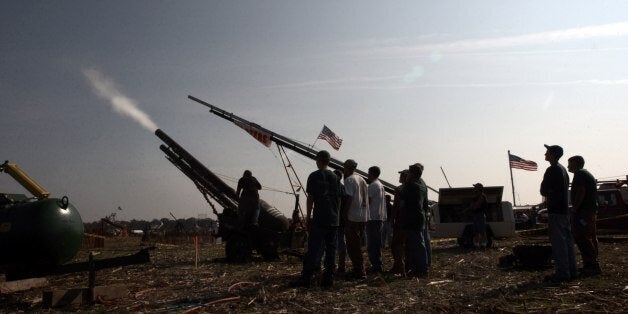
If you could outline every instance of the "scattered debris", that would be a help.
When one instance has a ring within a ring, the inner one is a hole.
[[[96,295],[93,304],[69,304],[54,310],[66,312],[173,312],[186,313],[225,312],[379,312],[383,311],[404,312],[497,312],[510,313],[533,312],[615,312],[628,307],[628,295],[626,259],[628,251],[628,241],[600,241],[600,259],[603,273],[597,276],[582,278],[553,287],[544,286],[541,281],[554,269],[500,268],[497,263],[500,257],[511,253],[514,246],[547,242],[546,237],[497,240],[494,248],[481,251],[461,249],[455,243],[445,242],[435,245],[433,252],[433,263],[428,280],[384,274],[368,274],[367,279],[354,279],[348,274],[336,274],[332,289],[320,288],[318,276],[310,289],[290,288],[288,283],[297,276],[302,266],[300,260],[284,258],[272,263],[254,255],[254,262],[243,264],[223,263],[224,245],[200,245],[198,270],[194,266],[195,251],[193,239],[173,247],[158,248],[151,253],[151,263],[98,270],[95,285],[111,286],[122,284],[128,289],[117,299]],[[42,290],[69,290],[86,285],[87,272],[48,276],[49,286],[0,295],[0,303],[4,312],[42,312]],[[108,242],[101,254],[102,259],[127,255],[129,251],[136,251],[139,244],[137,237]],[[392,260],[389,251],[383,251],[384,266],[391,266]],[[80,251],[77,260],[84,260],[88,252]]]

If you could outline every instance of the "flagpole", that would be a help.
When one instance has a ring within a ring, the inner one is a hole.
[[[512,167],[510,161],[510,152],[508,149],[508,160],[509,168],[510,172],[512,189],[513,201],[513,206],[516,206],[515,192],[513,176],[512,171]]]
[[[314,143],[309,147],[313,149],[316,142],[318,141],[319,137],[317,136],[314,142]],[[325,126],[325,124],[323,128],[321,131],[321,134],[323,129],[324,131]],[[319,134],[320,136],[320,133]]]

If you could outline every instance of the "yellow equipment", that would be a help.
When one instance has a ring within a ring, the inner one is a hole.
[[[41,199],[50,197],[50,192],[47,191],[27,175],[23,170],[19,168],[16,164],[5,161],[5,163],[0,166],[0,172],[3,171],[7,173],[11,176],[26,189],[36,197]]]

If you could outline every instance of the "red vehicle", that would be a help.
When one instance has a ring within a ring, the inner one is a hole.
[[[602,229],[606,232],[620,232],[624,233],[628,232],[628,176],[626,180],[608,181],[598,181],[598,189],[597,193],[598,203],[597,228]],[[537,221],[540,223],[547,223],[547,209],[542,209],[537,212]]]
[[[598,181],[599,186],[597,195],[598,199],[598,205],[597,228],[622,232],[628,232],[628,176],[626,181]]]

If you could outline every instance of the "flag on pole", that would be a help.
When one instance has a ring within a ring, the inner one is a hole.
[[[339,150],[340,147],[342,143],[342,139],[341,139],[333,132],[326,126],[324,124],[324,126],[319,135],[318,134],[318,139],[322,139],[327,141],[335,150]]]
[[[272,143],[271,139],[271,134],[262,130],[254,125],[252,124],[245,124],[238,121],[234,121],[234,123],[238,126],[243,129],[251,135],[257,140],[261,143],[268,147],[270,147]]]
[[[530,171],[537,171],[537,164],[533,161],[525,160],[515,155],[509,154],[509,160],[511,169],[512,168],[525,170]]]

